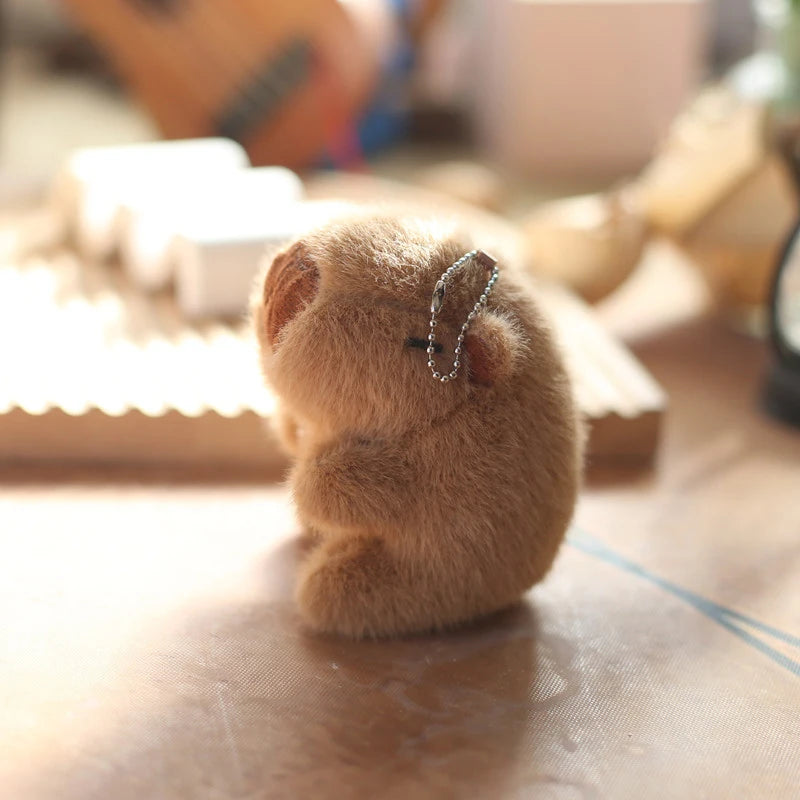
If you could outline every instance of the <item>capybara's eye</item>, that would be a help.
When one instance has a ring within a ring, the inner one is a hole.
[[[419,348],[417,349],[426,350],[429,345],[429,340],[415,337],[408,337],[405,342],[406,347]],[[438,342],[433,345],[435,353],[441,353],[443,350],[443,346]]]

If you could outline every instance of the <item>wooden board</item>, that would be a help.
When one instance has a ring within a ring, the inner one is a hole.
[[[274,472],[283,463],[265,423],[275,403],[261,381],[254,344],[246,322],[190,325],[182,319],[169,295],[148,298],[129,285],[118,269],[81,263],[72,253],[61,252],[47,258],[39,256],[0,264],[0,336],[5,345],[0,352],[0,463],[75,463],[161,465],[222,470]],[[591,422],[590,456],[593,461],[652,458],[665,403],[664,393],[629,353],[606,333],[581,301],[556,286],[542,286],[542,300],[563,343],[580,404]]]

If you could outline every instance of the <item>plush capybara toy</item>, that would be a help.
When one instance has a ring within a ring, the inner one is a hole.
[[[530,291],[511,269],[452,233],[445,224],[410,217],[360,216],[327,224],[276,255],[257,294],[254,316],[265,376],[280,400],[279,435],[295,460],[290,480],[297,512],[315,544],[300,568],[296,596],[301,615],[312,629],[354,637],[383,637],[452,627],[510,605],[548,572],[573,513],[581,468],[581,431],[570,385],[553,337]]]

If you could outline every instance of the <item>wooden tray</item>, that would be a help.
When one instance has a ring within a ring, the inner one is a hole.
[[[117,268],[81,263],[72,253],[63,251],[51,255],[12,260],[0,264],[0,335],[5,346],[0,351],[0,464],[55,463],[171,466],[222,471],[276,472],[284,463],[266,424],[275,402],[261,382],[254,344],[246,322],[187,324],[167,294],[150,298],[131,287]],[[589,450],[592,461],[647,460],[654,454],[666,397],[640,364],[600,326],[583,302],[556,286],[543,286],[542,300],[564,345],[580,404],[591,422]]]

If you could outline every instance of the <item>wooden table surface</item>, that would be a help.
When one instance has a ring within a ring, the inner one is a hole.
[[[768,359],[763,345],[733,333],[716,320],[699,317],[640,341],[634,349],[671,395],[660,458],[649,472],[593,473],[581,500],[573,531],[548,579],[516,608],[459,633],[392,642],[354,643],[310,637],[300,629],[291,601],[295,525],[286,491],[276,486],[76,481],[44,482],[33,474],[6,481],[0,500],[0,796],[20,800],[180,798],[632,798],[797,798],[800,794],[800,433],[770,420],[759,410],[758,392]]]

